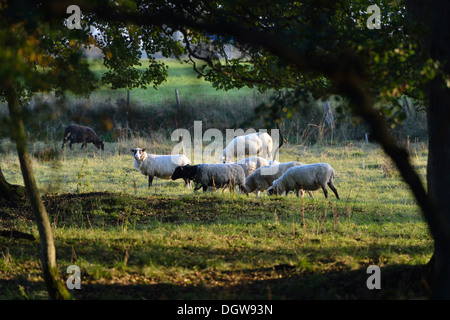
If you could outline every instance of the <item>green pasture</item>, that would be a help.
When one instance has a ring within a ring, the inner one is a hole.
[[[132,146],[152,144],[143,138],[139,140],[125,140],[107,144],[104,153],[89,145],[86,151],[80,149],[59,151],[56,158],[47,160],[38,153],[49,145],[43,142],[30,145],[36,179],[51,219],[61,277],[67,279],[66,269],[70,264],[79,266],[82,273],[82,289],[71,292],[78,299],[367,299],[389,299],[422,298],[427,294],[420,279],[420,269],[431,257],[433,246],[427,227],[409,190],[397,171],[377,145],[357,142],[331,146],[319,145],[284,145],[281,150],[280,162],[298,160],[304,163],[329,162],[336,171],[336,186],[341,198],[337,200],[331,191],[327,201],[321,190],[314,192],[315,198],[297,198],[294,194],[270,198],[264,193],[259,197],[221,191],[202,193],[185,188],[182,182],[156,179],[152,188],[147,189],[147,179],[133,168],[133,158],[129,150]],[[0,237],[0,298],[42,299],[47,297],[39,267],[39,241]],[[10,228],[39,236],[28,204],[17,208],[2,208],[0,219],[3,229]],[[19,165],[12,143],[3,139],[1,165],[6,178],[12,183],[22,184]],[[411,161],[424,179],[426,170],[427,148],[423,143],[410,144]],[[369,290],[366,285],[368,266],[374,264],[382,269],[382,290]],[[159,153],[168,153],[174,145],[162,143],[155,148]]]
[[[238,108],[251,106],[257,103],[261,103],[269,94],[260,94],[257,90],[245,87],[240,89],[233,89],[226,92],[226,95],[222,90],[217,90],[208,82],[198,76],[191,66],[173,59],[164,59],[164,63],[168,66],[168,78],[155,90],[151,85],[145,89],[137,88],[130,90],[130,99],[136,103],[156,106],[166,108],[176,104],[175,90],[178,90],[179,97],[181,106],[186,105],[193,105],[200,107],[206,105],[218,108],[225,106],[235,106]],[[100,102],[109,99],[120,98],[127,99],[127,90],[123,89],[112,90],[106,85],[102,85],[90,96],[90,100]],[[101,61],[102,60],[90,60],[91,68],[99,80],[106,70]],[[148,63],[146,59],[141,59],[141,65],[138,69],[143,70]]]
[[[413,196],[388,158],[376,144],[362,142],[363,127],[357,126],[348,118],[340,118],[333,140],[321,121],[322,105],[281,124],[286,141],[280,151],[280,162],[297,160],[304,163],[327,162],[336,170],[336,186],[341,198],[337,200],[331,191],[327,200],[321,190],[314,192],[315,197],[296,198],[294,194],[269,198],[265,192],[259,196],[219,191],[205,193],[186,188],[182,181],[155,179],[151,190],[147,186],[147,178],[133,168],[132,147],[145,147],[155,154],[169,154],[174,146],[169,134],[178,126],[191,130],[195,120],[203,121],[203,128],[228,128],[247,119],[261,102],[266,102],[269,96],[248,88],[219,92],[202,79],[197,78],[192,68],[168,59],[169,79],[158,88],[134,89],[130,91],[130,109],[123,108],[128,92],[101,86],[88,98],[67,96],[61,101],[44,96],[38,97],[37,102],[46,103],[48,107],[29,111],[24,116],[35,177],[51,220],[60,274],[64,282],[68,277],[67,266],[78,265],[81,271],[81,290],[70,291],[76,299],[413,299],[426,297],[426,282],[422,281],[422,270],[432,255],[433,242]],[[29,204],[25,200],[20,206],[0,206],[0,299],[48,299],[41,272],[39,236]],[[63,127],[73,121],[91,125],[107,140],[104,153],[90,144],[82,151],[79,144],[61,151]],[[420,114],[408,118],[410,131],[399,132],[411,135],[409,150],[411,161],[425,182],[428,149],[424,142]],[[0,166],[9,183],[23,184],[15,146],[9,139],[7,133],[0,130]],[[381,267],[382,290],[369,290],[366,285],[367,269],[371,264]],[[35,240],[9,238],[3,231],[14,230],[33,235]],[[91,61],[92,69],[99,78],[105,70],[99,61]],[[182,111],[176,106],[175,89],[179,91]]]

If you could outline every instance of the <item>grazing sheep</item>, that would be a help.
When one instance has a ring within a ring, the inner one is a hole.
[[[234,158],[241,156],[241,151],[243,151],[242,155],[253,156],[264,154],[268,160],[272,160],[272,152],[273,144],[271,136],[267,133],[262,133],[258,132],[254,133],[235,137],[227,146],[223,151],[222,155],[219,158],[219,162],[224,163],[233,162]]]
[[[99,149],[104,150],[104,144],[102,140],[98,137],[92,128],[85,126],[74,124],[68,126],[65,130],[64,134],[64,138],[62,148],[63,150],[69,139],[70,141],[70,147],[72,150],[72,143],[82,143],[81,148],[86,147],[88,143],[92,143]]]
[[[184,155],[161,155],[147,154],[146,149],[135,148],[130,151],[134,154],[135,161],[134,162],[134,167],[139,170],[140,170],[141,174],[148,176],[148,185],[149,189],[152,186],[153,178],[156,177],[164,179],[170,179],[175,169],[179,166],[190,164],[190,160]],[[186,186],[190,187],[191,185],[189,179],[185,179]]]
[[[274,181],[272,186],[268,190],[269,195],[287,193],[292,190],[296,190],[298,195],[298,190],[306,190],[313,191],[322,188],[326,199],[328,197],[327,184],[332,190],[338,199],[340,199],[337,191],[334,185],[333,180],[335,176],[335,171],[328,163],[315,163],[306,165],[293,167],[287,170],[281,177]]]
[[[240,165],[243,169],[246,177],[253,173],[258,168],[263,166],[267,166],[271,164],[271,162],[261,157],[255,156],[254,157],[250,157],[248,158],[242,159],[236,162],[236,164]]]
[[[181,178],[191,180],[202,185],[200,185],[193,190],[199,190],[202,186],[205,193],[209,186],[216,187],[229,187],[233,191],[235,186],[238,185],[242,191],[243,191],[248,195],[247,189],[245,185],[245,173],[241,166],[234,164],[200,164],[191,166],[191,165],[180,166],[176,168],[172,176],[172,181]]]
[[[293,161],[291,162],[279,163],[275,163],[269,166],[260,167],[247,177],[245,182],[246,186],[250,192],[255,192],[256,196],[259,196],[259,192],[267,189],[272,185],[274,180],[278,179],[280,177],[289,169],[295,166],[299,166],[303,165],[301,162]]]

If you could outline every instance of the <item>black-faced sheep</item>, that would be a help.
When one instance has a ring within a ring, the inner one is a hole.
[[[263,133],[257,132],[251,134],[239,136],[235,137],[226,147],[223,151],[222,155],[219,158],[219,162],[223,163],[232,162],[234,161],[234,157],[245,156],[250,156],[265,155],[266,158],[270,160],[272,159],[272,154],[273,144],[272,137],[267,133]]]
[[[139,148],[135,148],[130,151],[134,154],[134,167],[139,170],[140,170],[141,174],[148,176],[148,185],[149,189],[152,186],[153,178],[156,177],[164,179],[170,179],[173,173],[177,167],[185,165],[190,164],[190,160],[184,155],[159,155],[149,154],[145,151],[146,149]],[[191,185],[189,179],[185,179],[186,186],[190,187]]]
[[[247,189],[245,185],[245,174],[241,166],[234,164],[200,164],[196,165],[192,165],[180,166],[176,168],[172,176],[172,181],[181,178],[190,180],[201,185],[194,189],[197,190],[203,187],[203,192],[207,191],[208,187],[211,186],[215,188],[228,187],[233,191],[236,185],[237,186],[248,195]]]
[[[104,150],[104,145],[103,141],[99,138],[92,128],[85,126],[74,124],[68,126],[65,130],[64,134],[64,138],[62,148],[62,150],[70,139],[70,147],[72,150],[72,143],[82,143],[81,148],[86,147],[88,143],[92,143],[99,149]]]
[[[286,194],[290,191],[295,190],[298,194],[299,190],[304,190],[313,191],[322,188],[326,199],[328,197],[327,184],[335,194],[337,199],[340,199],[337,190],[334,185],[333,181],[335,176],[335,171],[328,163],[316,163],[315,164],[311,164],[293,167],[287,170],[281,177],[274,181],[272,186],[268,190],[269,195],[275,194],[276,195],[286,193]]]

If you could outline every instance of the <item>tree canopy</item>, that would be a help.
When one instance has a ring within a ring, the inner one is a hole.
[[[212,83],[215,88],[226,90],[245,86],[257,88],[262,91],[270,90],[310,92],[317,100],[339,92],[329,74],[354,74],[364,81],[378,108],[391,120],[402,120],[401,107],[398,101],[404,94],[419,100],[424,98],[423,89],[425,83],[440,73],[439,61],[434,61],[423,52],[419,40],[424,29],[418,30],[406,14],[405,2],[397,1],[379,1],[382,28],[377,30],[367,29],[366,22],[370,15],[367,11],[369,1],[304,1],[300,2],[282,1],[248,1],[244,2],[232,1],[217,2],[213,1],[192,2],[138,1],[122,6],[114,6],[104,10],[96,10],[87,16],[86,22],[99,28],[107,22],[108,28],[119,31],[119,39],[125,29],[129,41],[134,41],[134,47],[141,43],[149,55],[160,51],[166,56],[172,55],[192,63],[198,74]],[[243,54],[239,57],[228,58],[224,48],[230,44]],[[126,59],[139,58],[139,52],[130,49]],[[106,50],[105,65],[111,66],[107,46],[102,45]],[[172,38],[178,30],[183,36],[179,39]],[[289,60],[286,56],[295,54],[296,58]],[[149,68],[154,65],[152,59]]]
[[[95,82],[81,51],[91,45],[100,48],[104,56],[103,61],[108,70],[101,80],[113,88],[157,87],[167,78],[167,67],[152,56],[157,53],[191,63],[200,76],[211,82],[215,88],[226,90],[245,86],[257,88],[262,91],[273,90],[294,93],[298,97],[310,92],[317,100],[339,92],[329,74],[352,73],[363,80],[377,107],[392,121],[403,120],[400,99],[404,94],[420,101],[424,98],[424,84],[438,75],[443,76],[439,63],[426,55],[419,40],[425,28],[418,29],[406,12],[406,4],[401,1],[379,1],[381,16],[381,29],[368,29],[366,23],[370,15],[367,11],[368,1],[309,1],[300,2],[284,1],[224,1],[220,2],[212,1],[125,1],[121,2],[101,1],[78,1],[82,16],[81,29],[67,29],[64,21],[67,17],[65,2],[18,1],[14,6],[6,1],[2,30],[4,42],[11,44],[3,52],[2,72],[14,78],[20,78],[26,92],[71,90],[76,93],[87,93],[95,89]],[[225,54],[225,47],[231,44],[242,56],[230,58]],[[143,52],[148,56],[144,71],[139,69]],[[285,57],[295,54],[296,64]],[[176,32],[180,32],[183,37],[175,38]]]

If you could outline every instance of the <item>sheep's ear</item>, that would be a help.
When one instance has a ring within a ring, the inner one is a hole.
[[[144,147],[141,151],[143,152],[147,150],[145,149]]]
[[[135,151],[135,149],[131,149],[131,152],[134,153]]]

